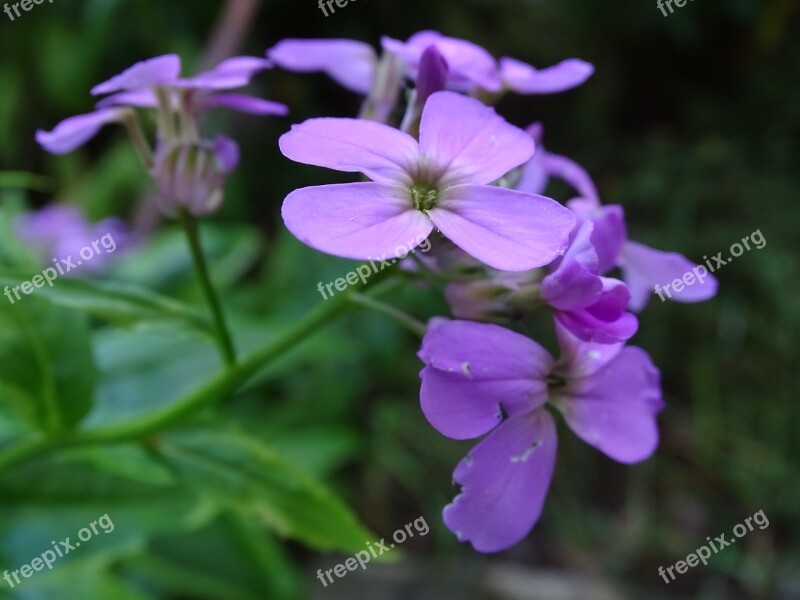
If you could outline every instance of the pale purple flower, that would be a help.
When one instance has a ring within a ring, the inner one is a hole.
[[[573,334],[584,341],[605,344],[624,342],[633,336],[639,327],[635,316],[626,312],[630,299],[630,294],[624,283],[618,280],[600,276],[600,260],[594,242],[595,229],[592,222],[585,222],[579,228],[569,248],[554,270],[542,280],[540,295],[554,310],[556,320]]]
[[[95,272],[102,270],[108,263],[108,255],[113,243],[113,251],[117,252],[129,244],[131,237],[129,231],[124,222],[116,218],[108,218],[92,224],[77,206],[69,204],[50,204],[41,209],[21,216],[15,224],[15,233],[20,240],[31,246],[40,260],[47,265],[52,259],[64,259],[71,258],[78,261],[81,250],[88,247],[93,250],[93,259],[84,261],[81,269],[70,274]],[[91,246],[105,237],[106,246],[98,245],[99,251]]]
[[[260,71],[271,67],[270,61],[255,57],[236,57],[225,60],[212,70],[190,78],[179,77],[181,65],[178,55],[170,54],[139,62],[121,73],[94,87],[91,94],[112,94],[98,103],[95,112],[68,118],[60,123],[50,132],[40,130],[36,132],[36,141],[48,151],[55,154],[63,154],[73,151],[93,138],[105,124],[124,121],[129,108],[155,108],[158,104],[155,88],[166,89],[172,109],[187,111],[193,118],[206,109],[221,106],[252,114],[263,115],[284,115],[289,111],[284,105],[241,94],[223,93],[218,91],[242,87],[248,84],[253,75]]]
[[[535,144],[525,132],[509,124],[481,102],[450,92],[438,92],[430,97],[422,115],[419,140],[381,123],[355,119],[312,119],[294,127],[279,140],[282,153],[292,160],[342,171],[363,173],[373,181],[302,188],[291,193],[285,200],[282,213],[287,228],[303,242],[319,250],[338,256],[362,260],[385,255],[404,255],[431,234],[435,227],[470,255],[492,267],[503,270],[520,271],[547,264],[566,249],[567,238],[576,221],[571,212],[549,198],[488,185],[532,156]]]
[[[485,49],[469,41],[446,36],[437,31],[428,30],[415,33],[406,42],[387,37],[382,37],[381,44],[384,50],[401,58],[405,62],[407,78],[417,82],[422,55],[429,48],[434,47],[448,64],[447,90],[467,92],[479,89],[494,93],[510,90],[524,94],[543,94],[560,92],[578,86],[591,76],[594,69],[592,65],[578,59],[569,59],[541,71],[516,59],[504,58],[499,62]],[[378,65],[378,56],[371,46],[362,42],[344,39],[285,39],[266,52],[267,56],[283,69],[299,72],[324,72],[347,89],[366,96],[374,86]]]
[[[540,517],[555,465],[557,441],[555,422],[544,406],[548,403],[562,412],[568,426],[583,440],[618,462],[629,464],[647,459],[658,445],[657,413],[663,408],[658,371],[646,353],[640,348],[583,343],[556,324],[562,358],[557,362],[535,341],[493,324],[439,320],[432,323],[418,354],[426,366],[421,372],[421,407],[428,421],[441,433],[458,441],[487,435],[460,463],[454,473],[454,481],[462,487],[459,495],[443,511],[444,523],[462,541],[469,541],[478,552],[496,552],[509,548],[527,535]]]

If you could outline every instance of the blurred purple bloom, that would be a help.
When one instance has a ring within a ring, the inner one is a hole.
[[[540,295],[554,310],[557,321],[581,340],[605,344],[624,342],[634,335],[639,327],[635,316],[626,312],[630,299],[627,287],[621,281],[600,276],[598,253],[593,242],[594,226],[592,222],[585,222],[579,229],[568,250],[553,272],[542,280]]]
[[[524,538],[539,519],[555,465],[557,441],[555,423],[544,407],[548,401],[562,412],[569,427],[584,441],[623,464],[639,462],[650,456],[658,445],[657,414],[662,408],[658,371],[643,350],[615,345],[599,346],[582,342],[557,326],[562,358],[556,363],[546,350],[527,337],[495,325],[460,321],[433,321],[418,353],[426,366],[421,372],[421,407],[427,419],[439,432],[454,439],[470,439],[488,434],[458,465],[453,476],[462,492],[442,512],[446,526],[462,541],[469,541],[478,552],[501,552]]]
[[[368,94],[374,81],[378,59],[373,47],[363,42],[344,39],[284,39],[266,52],[268,58],[284,69],[299,72],[324,72],[345,88],[363,95]]]
[[[468,254],[497,269],[519,271],[547,264],[564,251],[568,235],[575,222],[571,212],[549,198],[488,185],[529,158],[533,152],[533,140],[523,131],[511,125],[479,101],[449,92],[439,92],[431,96],[422,115],[419,140],[383,124],[357,119],[312,119],[294,127],[279,140],[282,153],[292,160],[342,171],[364,173],[372,182],[307,187],[292,192],[283,203],[283,217],[288,229],[303,242],[319,250],[342,257],[361,259],[399,254],[400,250],[414,248],[436,228]]]
[[[80,251],[106,236],[106,240],[113,242],[113,249],[101,245],[101,253],[92,248],[94,254],[91,260],[84,261],[81,269],[72,273],[101,271],[107,264],[109,253],[127,245],[131,239],[126,225],[120,220],[112,217],[96,223],[90,223],[78,207],[66,204],[53,204],[24,215],[15,223],[15,231],[20,240],[32,246],[40,259],[46,264],[53,259],[64,259],[71,257],[77,260],[80,255]]]
[[[243,112],[260,115],[286,115],[289,109],[281,104],[241,94],[217,94],[216,90],[226,90],[245,86],[256,73],[272,66],[270,61],[255,57],[234,57],[221,62],[216,68],[191,78],[180,78],[180,58],[176,55],[166,55],[140,62],[92,89],[92,95],[113,94],[97,103],[95,112],[66,119],[49,132],[39,130],[36,134],[36,141],[51,153],[60,154],[71,152],[93,138],[104,124],[123,121],[126,115],[125,108],[154,108],[159,105],[154,90],[159,87],[167,89],[172,110],[187,109],[192,117],[209,108],[222,106]],[[179,99],[178,92],[183,94],[183,100]]]

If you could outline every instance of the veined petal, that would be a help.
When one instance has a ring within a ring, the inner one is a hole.
[[[452,92],[437,92],[430,97],[424,108],[420,128],[420,149],[433,172],[439,176],[439,187],[470,183],[475,184],[488,184],[498,179],[533,156],[534,142],[530,135],[523,130],[508,123],[491,108],[477,100]]]
[[[269,50],[266,55],[283,69],[299,72],[323,71],[345,88],[364,95],[369,94],[375,75],[378,56],[369,44],[347,39],[285,39]]]
[[[625,281],[631,292],[630,310],[639,311],[645,307],[652,293],[669,285],[669,290],[661,291],[664,298],[679,302],[689,303],[705,301],[715,296],[718,288],[718,280],[702,265],[696,265],[679,253],[660,251],[629,240],[623,247],[622,254],[619,263],[623,271]],[[674,280],[683,280],[683,289],[678,292],[671,286]]]
[[[288,107],[282,104],[247,95],[229,93],[231,94],[211,94],[204,97],[201,101],[201,108],[204,109],[216,107],[225,107],[245,113],[263,116],[266,115],[286,115],[289,111]]]
[[[547,387],[546,379],[553,365],[553,359],[547,351],[531,339],[499,326],[467,321],[451,321],[439,320],[429,328],[418,355],[427,366],[421,372],[421,407],[428,421],[442,434],[455,439],[468,439],[483,435],[502,422],[503,411],[512,416],[530,411],[543,405],[546,399]]]
[[[575,217],[570,211],[549,198],[493,186],[462,185],[446,189],[441,195],[438,204],[427,213],[443,234],[463,250],[475,258],[496,269],[512,271],[525,271],[548,264],[566,250],[570,232],[575,224]]]
[[[120,91],[153,87],[157,85],[172,82],[179,76],[181,67],[180,58],[175,54],[168,54],[136,63],[121,73],[104,82],[97,85],[91,91],[92,95],[108,94]]]
[[[472,450],[458,466],[453,479],[462,486],[460,494],[443,511],[444,522],[449,529],[455,533],[460,541],[469,541],[477,551],[486,553],[501,551],[517,543],[528,534],[540,517],[555,465],[557,445],[556,429],[552,417],[544,409],[508,419]]]
[[[615,460],[627,464],[641,461],[649,457],[657,447],[659,439],[656,416],[663,407],[660,385],[660,374],[645,351],[636,347],[625,347],[608,364],[588,377],[570,381],[564,396],[556,402],[571,429],[583,440]]]
[[[431,221],[422,213],[412,208],[407,189],[400,186],[367,182],[301,188],[288,195],[283,204],[282,214],[287,228],[301,241],[318,250],[341,257],[363,260],[403,256],[427,238],[433,228]]]
[[[50,132],[38,130],[35,136],[36,141],[49,152],[55,154],[63,154],[73,151],[94,137],[105,124],[122,120],[123,110],[118,108],[107,108],[90,113],[71,117],[62,121]]]
[[[539,70],[528,64],[512,58],[505,57],[500,60],[500,66],[501,76],[506,87],[518,93],[527,94],[546,94],[562,92],[583,84],[594,73],[594,67],[589,63],[579,59],[568,59],[548,68]]]
[[[410,173],[415,166],[419,152],[416,140],[409,135],[386,125],[368,120],[342,118],[313,118],[293,127],[279,139],[279,145],[284,156],[297,162],[348,172],[361,172],[376,182],[412,184]]]
[[[246,56],[239,56],[224,60],[211,70],[205,72],[190,78],[179,79],[172,83],[175,87],[180,87],[213,90],[232,89],[247,86],[255,74],[263,70],[272,68],[273,63],[265,58]]]

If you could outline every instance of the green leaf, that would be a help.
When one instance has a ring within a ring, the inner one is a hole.
[[[74,427],[87,413],[92,405],[96,375],[90,344],[88,319],[82,314],[48,305],[36,298],[26,297],[12,305],[0,300],[0,397],[4,397],[2,408],[12,411],[16,417],[44,431],[55,432]]]
[[[60,278],[51,286],[46,286],[36,290],[36,296],[54,304],[78,310],[107,321],[120,325],[129,325],[146,321],[181,321],[205,333],[210,333],[208,321],[194,310],[179,301],[156,294],[134,285],[112,282],[98,282],[74,278]],[[0,288],[19,286],[21,281],[28,281],[32,278],[29,273],[13,272],[0,268]]]
[[[319,482],[259,441],[234,432],[215,432],[195,431],[172,434],[159,440],[158,449],[172,466],[203,493],[210,495],[224,504],[261,517],[280,534],[294,538],[316,549],[352,552],[363,549],[365,541],[374,537],[358,520],[346,504]]]

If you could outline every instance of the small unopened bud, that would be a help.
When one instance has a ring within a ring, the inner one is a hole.
[[[429,96],[436,92],[444,90],[446,86],[448,74],[448,66],[446,60],[436,48],[435,46],[431,45],[424,51],[420,60],[416,85],[417,101],[421,107],[424,105]]]
[[[227,178],[237,167],[239,160],[238,144],[227,136],[218,136],[215,141],[202,140],[198,142],[180,142],[162,145],[157,148],[151,173],[156,186],[156,200],[161,212],[173,218],[181,207],[196,216],[202,216],[216,211],[220,206],[224,198],[224,185]]]

